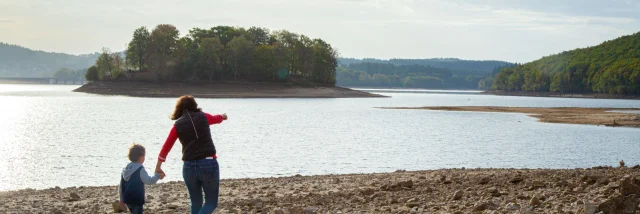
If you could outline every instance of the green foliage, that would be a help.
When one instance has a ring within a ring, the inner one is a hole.
[[[305,57],[311,58],[311,62],[304,67],[312,69],[310,76],[312,77],[313,81],[332,85],[336,85],[336,67],[338,66],[338,62],[336,58],[338,54],[336,50],[332,49],[329,44],[324,41],[320,39],[315,39],[309,44],[304,45],[311,45],[312,53]]]
[[[509,65],[510,63],[504,61],[486,60],[481,61],[473,60],[463,60],[455,58],[443,58],[421,59],[393,59],[387,60],[368,58],[363,59],[345,58],[339,58],[339,64],[345,66],[350,64],[354,64],[367,62],[374,63],[387,63],[397,65],[421,65],[429,67],[444,68],[452,71],[455,75],[462,76],[489,75],[495,68]]]
[[[254,50],[253,43],[247,39],[244,35],[233,38],[227,45],[226,48],[226,56],[228,64],[230,69],[233,74],[234,79],[238,79],[239,76],[243,76],[248,77],[250,72],[253,55]]]
[[[640,32],[635,34],[621,37],[611,41],[607,41],[597,46],[567,51],[554,55],[548,56],[532,62],[501,70],[494,80],[493,89],[513,91],[514,90],[543,92],[547,91],[569,93],[588,93],[592,92],[614,94],[636,95],[640,94]]]
[[[74,55],[31,50],[20,46],[0,43],[0,77],[52,77],[55,71],[63,68],[76,69],[81,69],[89,67],[94,63],[98,56],[98,54],[79,55]]]
[[[96,61],[95,67],[96,66],[98,70],[98,77],[101,81],[102,80],[106,77],[105,76],[110,78],[115,67],[114,59],[113,55],[108,48],[103,48],[103,52],[101,53]]]
[[[407,77],[404,82],[405,86],[415,88],[444,88],[444,81],[441,79],[436,77],[428,76],[410,76],[412,77]]]
[[[446,89],[475,89],[479,88],[483,89],[490,88],[493,81],[493,76],[500,72],[498,68],[509,66],[513,64],[503,61],[476,61],[445,58],[423,59],[393,59],[392,60],[339,58],[338,60],[342,69],[338,69],[338,73],[337,77],[338,85],[349,86],[374,87],[400,87],[423,88]]]
[[[115,79],[119,76],[125,72],[126,66],[122,57],[120,53],[113,53],[107,48],[103,48],[102,53],[98,57],[96,61],[94,66],[96,67],[97,71],[97,80],[103,80],[107,79],[111,80]]]
[[[153,29],[149,37],[147,52],[149,56],[149,66],[156,74],[158,78],[162,79],[169,78],[169,74],[170,70],[176,63],[173,58],[174,54],[178,47],[179,32],[175,26],[166,24],[160,24]]]
[[[89,81],[98,81],[99,79],[98,73],[98,69],[95,65],[88,68],[85,74],[85,79]]]
[[[477,89],[478,83],[482,76],[460,76],[454,75],[452,71],[447,69],[421,65],[395,65],[390,63],[386,63],[362,62],[339,67],[337,74],[338,85],[361,87],[399,87],[420,88],[443,89]]]
[[[124,62],[124,60],[121,56],[120,53],[114,53],[112,54],[113,66],[114,66],[111,72],[111,77],[112,79],[116,79],[116,78],[124,73],[126,66]]]
[[[247,31],[247,35],[253,43],[255,45],[268,45],[270,40],[269,30],[265,28],[254,27],[250,27]]]
[[[134,67],[138,68],[139,71],[143,71],[147,66],[146,60],[148,56],[148,46],[150,34],[147,28],[143,26],[135,30],[132,39],[128,45],[126,52],[126,58],[129,64]]]
[[[287,74],[284,79],[278,76],[278,70],[284,70],[295,77],[296,82],[300,80],[316,84],[331,85],[335,84],[337,62],[336,58],[338,54],[331,46],[321,39],[314,39],[286,31],[278,31],[271,33],[267,28],[252,27],[248,29],[226,26],[218,26],[208,29],[193,28],[186,36],[180,38],[178,30],[173,25],[158,25],[149,34],[146,42],[142,41],[145,37],[146,28],[142,27],[137,29],[127,51],[127,58],[131,65],[155,73],[159,80],[170,81],[204,80],[208,81],[225,80],[278,81],[294,80]],[[116,71],[127,66],[119,66],[115,57],[110,60],[105,56],[96,61],[99,76],[109,71]],[[137,44],[147,44],[147,49],[138,48]],[[115,62],[112,69],[107,62]],[[133,60],[138,59],[137,65]]]
[[[53,77],[59,80],[72,80],[85,78],[84,77],[87,70],[88,69],[82,69],[74,70],[66,68],[60,68],[62,69],[58,69],[53,75]]]
[[[222,66],[220,58],[224,53],[224,47],[218,38],[203,38],[197,50],[197,57],[200,64],[201,71],[206,75],[207,79],[211,81],[215,76],[216,73],[221,71]]]
[[[491,89],[494,79],[494,77],[488,77],[481,79],[478,84],[478,89],[486,90]]]

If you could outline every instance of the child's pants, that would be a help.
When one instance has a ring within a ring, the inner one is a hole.
[[[133,214],[143,214],[143,205],[135,205],[127,204],[127,206],[131,212]]]

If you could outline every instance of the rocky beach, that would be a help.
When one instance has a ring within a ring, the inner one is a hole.
[[[272,213],[276,214],[295,213],[588,213],[636,213],[640,200],[640,166],[630,167],[598,167],[582,169],[447,169],[420,171],[398,171],[391,173],[303,176],[249,179],[227,179],[221,181],[220,204],[216,213]],[[0,193],[0,213],[115,213],[112,203],[117,199],[115,186],[94,187],[52,188],[41,190],[30,189]],[[170,182],[147,186],[147,196],[146,213],[187,213],[189,209],[189,199],[186,188],[182,182]]]

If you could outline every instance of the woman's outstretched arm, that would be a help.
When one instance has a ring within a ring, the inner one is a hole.
[[[219,115],[221,114],[216,115],[212,115],[208,113],[205,113],[205,115],[208,121],[209,125],[218,124],[222,123],[225,120],[227,120],[227,115],[225,114]]]
[[[155,173],[164,173],[161,168],[162,163],[166,161],[168,154],[172,148],[178,138],[177,132],[175,126],[170,130],[170,132],[164,144],[163,145],[159,155],[155,170]]]

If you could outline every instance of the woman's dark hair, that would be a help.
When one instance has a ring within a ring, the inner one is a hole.
[[[186,96],[182,96],[177,100],[174,111],[171,117],[172,120],[176,120],[181,117],[185,110],[191,111],[194,112],[201,112],[201,110],[196,102],[194,97],[193,96],[185,95]]]

